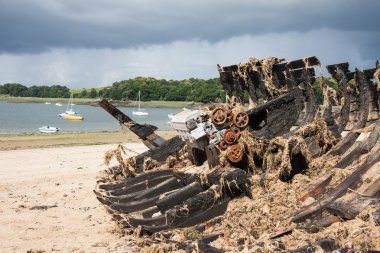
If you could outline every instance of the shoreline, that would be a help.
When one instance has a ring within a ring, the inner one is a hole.
[[[8,96],[0,95],[0,102],[13,103],[39,103],[43,104],[46,102],[54,103],[58,103],[67,104],[69,98],[50,98],[28,97],[12,97]],[[141,101],[141,107],[164,108],[175,108],[192,107],[200,105],[203,103],[197,103],[190,101]],[[93,98],[95,99],[87,98],[74,98],[73,100],[75,104],[80,105],[86,105],[99,107],[98,103],[102,100],[99,98]],[[136,107],[136,101],[127,101],[113,100],[109,100],[114,106],[121,107]]]
[[[64,132],[51,134],[35,133],[0,133],[0,151],[31,149],[43,148],[60,147],[82,146],[89,145],[118,144],[138,143],[142,143],[140,139],[133,133],[129,131],[124,132],[118,131],[113,132]],[[156,131],[156,133],[166,139],[170,139],[176,135],[176,131]]]

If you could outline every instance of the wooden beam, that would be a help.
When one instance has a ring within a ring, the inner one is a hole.
[[[374,73],[375,73],[377,69],[375,68],[371,68],[373,69],[367,69],[363,70],[364,75],[367,80],[373,79],[374,77]],[[355,78],[355,76],[356,72],[350,72],[346,74],[347,80],[349,81]]]
[[[354,172],[345,179],[333,189],[330,192],[326,197],[304,208],[299,212],[292,217],[291,220],[293,222],[302,222],[316,213],[321,211],[323,209],[329,204],[331,203],[340,196],[347,191],[348,188],[355,183],[361,180],[361,176],[372,166],[379,161],[380,157],[380,148],[376,152],[371,155],[361,164],[354,170]]]
[[[165,139],[159,136],[154,132],[158,128],[155,126],[146,124],[142,125],[134,121],[106,100],[104,99],[98,103],[100,106],[118,120],[120,124],[124,125],[140,138],[141,138],[143,142],[150,149],[161,146],[165,141]]]
[[[369,86],[368,81],[365,77],[364,73],[356,68],[356,82],[359,87],[359,119],[355,124],[352,130],[360,129],[360,128],[364,127],[367,121],[368,116],[369,112],[369,99],[368,101],[369,93]],[[350,131],[345,137],[341,139],[339,143],[328,152],[327,155],[341,155],[345,153],[349,149],[359,136],[359,133],[354,132]]]
[[[139,173],[143,172],[144,158],[146,157],[150,157],[155,160],[159,162],[163,162],[166,161],[166,160],[169,155],[173,155],[182,148],[184,147],[185,143],[179,136],[176,136],[172,138],[163,142],[159,147],[151,149],[135,157],[136,161],[136,167],[135,169],[137,173]]]
[[[313,186],[308,187],[308,189],[300,195],[299,199],[300,201],[304,201],[308,198],[311,197],[315,197],[321,193],[324,192],[326,187],[330,182],[332,178],[332,174],[330,173],[328,173],[320,179],[317,183],[312,185]]]
[[[376,205],[374,204],[380,203],[380,199],[378,196],[380,192],[380,176],[361,193],[351,193],[351,198],[346,198],[343,200],[338,200],[329,205],[327,209],[330,213],[337,215],[346,219],[352,219],[356,217],[360,212],[366,208],[371,205]]]

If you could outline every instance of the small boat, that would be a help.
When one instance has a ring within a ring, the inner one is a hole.
[[[79,121],[84,120],[84,117],[79,114],[75,111],[73,110],[73,106],[74,104],[72,103],[73,95],[72,93],[70,96],[70,98],[65,112],[59,114],[58,116],[66,120],[75,120]]]
[[[60,103],[55,103],[56,106],[62,106],[62,104]]]
[[[148,112],[142,111],[140,107],[140,90],[138,93],[138,111],[133,110],[132,114],[138,116],[148,116]]]
[[[50,126],[42,126],[44,127],[40,127],[39,130],[40,132],[45,133],[55,133],[59,131],[61,129],[56,127]]]
[[[49,102],[45,102],[46,105],[52,104]]]
[[[170,113],[169,115],[168,113],[168,118],[171,119],[174,117],[174,113]]]

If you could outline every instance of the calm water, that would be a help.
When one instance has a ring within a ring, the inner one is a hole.
[[[0,102],[0,133],[14,133],[37,132],[39,127],[47,125],[57,127],[59,127],[61,132],[80,132],[117,131],[121,129],[116,119],[115,119],[100,107],[84,105],[75,105],[73,109],[86,118],[82,121],[66,121],[56,116],[66,110],[66,104],[61,107],[51,104],[50,105],[35,103],[18,103]],[[157,126],[161,130],[169,130],[172,128],[166,123],[169,121],[168,116],[169,113],[175,113],[181,111],[181,109],[153,108],[144,108],[149,114],[149,116],[132,116],[133,108],[127,108],[119,107],[119,109],[130,117],[135,121],[139,123],[147,123]]]

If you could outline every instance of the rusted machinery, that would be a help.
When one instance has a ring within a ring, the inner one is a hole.
[[[297,210],[290,220],[294,223],[301,223],[306,221],[326,227],[342,218],[351,219],[367,207],[379,203],[380,183],[379,173],[364,184],[361,179],[380,159],[379,78],[380,73],[378,64],[372,69],[349,71],[348,63],[330,65],[326,68],[338,85],[337,91],[325,84],[322,76],[315,77],[315,67],[321,68],[319,60],[315,57],[286,62],[282,59],[272,57],[261,60],[250,58],[248,62],[224,67],[218,65],[221,81],[226,93],[227,100],[225,104],[181,112],[172,118],[172,125],[179,135],[169,140],[165,140],[154,133],[155,126],[137,124],[104,99],[99,105],[141,138],[149,150],[128,161],[134,172],[132,177],[110,182],[103,180],[96,185],[95,194],[119,224],[126,228],[140,228],[143,233],[152,234],[164,230],[192,226],[201,230],[204,225],[224,213],[230,200],[244,194],[255,200],[251,193],[251,174],[263,175],[272,174],[281,180],[290,182],[295,175],[301,173],[313,173],[309,170],[317,165],[325,173],[317,184],[311,186],[301,199],[314,198],[319,200]],[[330,187],[331,171],[349,168],[353,172],[343,180]],[[323,104],[319,106],[315,93],[315,78],[319,78],[323,96]],[[151,171],[146,171],[147,161],[154,161],[156,165]],[[249,108],[243,107],[242,102],[245,95],[249,96]],[[283,233],[277,233],[273,239],[292,232],[290,228]],[[347,190],[360,189],[361,195],[354,195]],[[327,166],[324,161],[333,159],[334,163]]]

